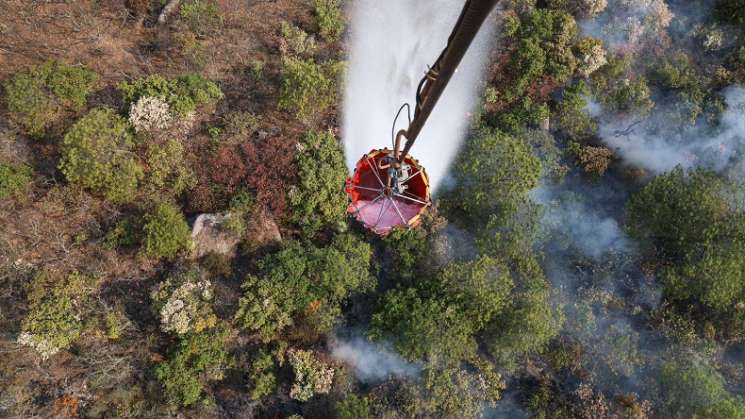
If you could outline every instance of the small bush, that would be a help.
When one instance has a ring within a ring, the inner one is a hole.
[[[315,0],[315,8],[316,16],[320,31],[322,37],[329,42],[333,42],[339,39],[345,28],[344,14],[341,5],[341,0]]]
[[[272,393],[276,389],[275,363],[271,354],[261,350],[254,358],[251,364],[249,377],[250,383],[249,397],[253,400],[258,400]]]
[[[178,346],[169,354],[168,359],[155,367],[154,374],[163,387],[166,399],[172,404],[184,406],[191,406],[203,399],[204,390],[209,381],[221,380],[224,375],[224,370],[232,363],[229,355],[224,348],[224,342],[228,335],[228,330],[220,328],[211,333],[189,334],[179,341]]]
[[[127,219],[119,221],[108,230],[104,239],[107,246],[113,249],[133,247],[138,245],[141,239],[139,229],[132,220]]]
[[[182,335],[189,333],[199,333],[216,326],[217,318],[212,308],[211,302],[214,297],[214,289],[210,281],[202,278],[203,276],[199,270],[193,270],[171,276],[154,288],[150,294],[153,301],[153,309],[160,318],[162,330]]]
[[[369,400],[365,397],[362,397],[352,394],[345,399],[336,403],[335,408],[335,419],[372,419],[373,417]]]
[[[601,147],[586,146],[581,149],[579,157],[579,161],[586,173],[593,174],[599,176],[603,176],[610,164],[613,154],[611,150],[606,147],[600,146]]]
[[[81,318],[82,300],[88,292],[88,285],[91,279],[76,272],[70,274],[63,278],[53,274],[42,272],[30,283],[28,295],[29,311],[22,324],[22,332],[17,339],[19,344],[32,347],[45,359],[68,347],[81,335],[83,328]]]
[[[203,67],[207,63],[208,57],[207,47],[192,33],[186,33],[184,34],[178,34],[174,37],[178,43],[181,56],[192,65],[197,68]]]
[[[280,50],[283,55],[288,55],[294,57],[303,57],[312,55],[316,50],[317,46],[315,38],[304,31],[300,28],[285,21],[282,21],[280,28],[282,38],[280,42]]]
[[[190,231],[182,213],[178,208],[171,204],[162,203],[155,206],[155,208],[144,216],[144,220],[142,246],[142,252],[147,256],[157,258],[163,258],[172,259],[181,251],[190,247]]]
[[[325,394],[330,391],[333,381],[335,371],[316,359],[313,352],[304,350],[288,350],[289,363],[292,365],[295,376],[295,381],[290,391],[290,397],[300,401],[307,401],[317,394]]]
[[[632,113],[640,115],[645,115],[653,108],[654,103],[651,99],[651,92],[644,77],[640,77],[635,79],[625,79],[617,80],[611,84],[608,90],[596,93],[596,96],[610,112]]]
[[[122,82],[117,87],[128,104],[136,102],[143,97],[160,97],[168,103],[172,112],[183,118],[195,111],[197,107],[207,104],[223,97],[223,93],[215,83],[198,74],[191,74],[176,79],[168,80],[159,75],[155,74],[130,82]]]
[[[58,166],[69,182],[88,188],[113,202],[120,203],[131,201],[135,196],[138,184],[143,176],[143,168],[133,151],[135,143],[127,121],[108,108],[97,108],[78,121],[64,137],[62,148],[62,158]]]
[[[0,199],[16,196],[33,181],[33,173],[31,168],[24,164],[17,164],[0,161]]]
[[[42,137],[49,126],[60,118],[64,108],[68,107],[78,111],[84,107],[87,98],[98,78],[96,74],[83,67],[66,65],[53,61],[49,61],[42,65],[36,66],[17,73],[3,85],[6,91],[6,99],[10,119],[22,127],[33,137]]]
[[[148,181],[156,191],[163,188],[167,188],[177,195],[194,186],[196,182],[195,177],[188,164],[185,158],[185,151],[181,142],[177,140],[172,139],[162,143],[153,143],[149,145],[147,152],[147,162],[149,170],[148,175]]]
[[[249,112],[235,111],[230,113],[226,116],[224,121],[225,127],[225,133],[229,140],[238,139],[244,140],[256,132],[259,128],[261,120],[261,117]]]
[[[296,158],[299,173],[299,184],[290,191],[289,199],[292,210],[292,218],[303,230],[306,235],[311,235],[323,227],[343,220],[346,212],[347,198],[342,188],[347,175],[346,167],[342,150],[333,134],[329,132],[312,132],[305,135],[300,143],[300,150]]]
[[[199,35],[209,35],[217,32],[223,27],[224,18],[219,6],[215,0],[190,0],[181,6],[179,15],[182,21],[188,26],[190,30]]]
[[[588,77],[607,63],[606,52],[602,45],[602,41],[594,38],[582,38],[574,48],[574,53],[578,61],[577,68],[577,72],[584,77]]]
[[[297,118],[304,122],[308,122],[316,116],[325,112],[336,101],[337,91],[336,80],[341,71],[341,64],[337,62],[328,64],[318,64],[311,60],[304,60],[288,58],[283,61],[283,76],[280,94],[279,108],[294,112]]]

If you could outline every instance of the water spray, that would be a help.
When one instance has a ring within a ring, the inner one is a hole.
[[[391,136],[391,148],[373,149],[358,161],[353,174],[347,181],[345,189],[351,200],[347,210],[351,214],[367,228],[380,235],[387,234],[396,228],[413,228],[419,224],[423,212],[431,203],[430,181],[425,169],[409,153],[435,107],[484,22],[499,0],[467,0],[444,49],[439,57],[426,73],[417,87],[414,115],[411,119],[409,104],[404,104],[395,116]],[[396,124],[404,110],[407,114],[409,127],[395,132]]]

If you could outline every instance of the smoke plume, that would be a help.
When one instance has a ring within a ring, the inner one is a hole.
[[[394,376],[400,379],[415,377],[419,374],[420,368],[414,364],[408,362],[395,352],[378,344],[372,343],[365,339],[358,337],[348,341],[334,340],[330,342],[332,357],[353,366],[356,378],[362,382],[381,382]]]
[[[702,167],[717,171],[721,171],[736,166],[742,168],[740,161],[745,150],[745,89],[738,87],[731,87],[723,92],[727,107],[716,127],[704,122],[681,130],[677,122],[674,129],[669,129],[670,122],[667,107],[663,107],[647,120],[636,123],[628,120],[611,120],[602,124],[600,128],[600,136],[605,144],[621,155],[625,162],[656,174],[668,171],[679,165],[685,168]]]
[[[354,3],[352,10],[349,62],[344,100],[343,133],[348,168],[353,169],[358,159],[373,148],[391,147],[391,127],[397,110],[405,102],[413,104],[418,83],[441,52],[460,13],[463,3],[446,0],[362,0]],[[487,21],[476,40],[468,52],[422,132],[412,153],[426,168],[434,188],[442,180],[458,149],[467,129],[469,114],[477,103],[481,85],[479,78],[488,56],[488,38],[494,27]],[[398,122],[397,129],[406,128],[407,120],[405,110]]]

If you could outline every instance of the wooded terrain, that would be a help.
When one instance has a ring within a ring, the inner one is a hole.
[[[346,56],[347,11],[357,0],[86,0],[63,2],[0,0],[0,416],[16,418],[440,418],[745,418],[745,0],[503,0],[489,25],[496,28],[482,96],[463,147],[419,228],[378,237],[347,217],[340,107]]]

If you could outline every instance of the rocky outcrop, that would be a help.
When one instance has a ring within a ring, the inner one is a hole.
[[[191,238],[194,244],[193,255],[196,259],[210,253],[215,253],[225,255],[233,255],[240,240],[240,237],[222,227],[230,217],[230,214],[201,214],[195,220],[192,229]]]

